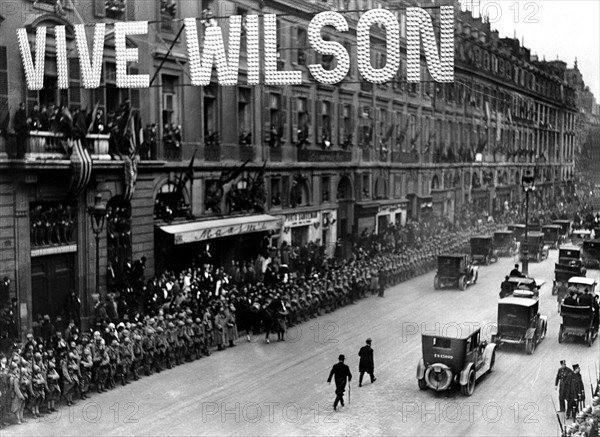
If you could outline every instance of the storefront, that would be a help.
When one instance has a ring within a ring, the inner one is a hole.
[[[183,268],[188,267],[201,256],[208,258],[217,265],[227,265],[233,260],[249,261],[257,257],[262,247],[269,244],[271,236],[280,232],[282,225],[282,219],[265,214],[258,215],[189,222],[178,224],[158,226],[156,230],[156,259],[158,270]]]
[[[364,233],[371,233],[376,231],[377,225],[377,217],[379,210],[380,202],[377,201],[356,202],[355,213],[356,220],[355,224],[356,228],[356,234],[361,235]]]
[[[307,211],[290,214],[286,214],[279,217],[283,222],[279,245],[285,241],[288,245],[300,247],[305,246],[311,242],[319,243],[327,246],[336,233],[331,222],[335,224],[337,215],[336,211],[328,211],[327,214],[328,219],[327,224],[327,229],[324,228],[326,213],[319,211]]]
[[[380,233],[382,230],[391,225],[402,226],[406,224],[407,216],[407,201],[391,200],[393,201],[384,201],[380,203],[379,210],[376,217],[376,233]]]

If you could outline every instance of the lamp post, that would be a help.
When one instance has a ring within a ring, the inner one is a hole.
[[[100,194],[96,194],[94,206],[88,206],[88,213],[91,219],[93,232],[95,236],[96,248],[96,293],[99,298],[100,296],[100,278],[99,255],[99,245],[100,235],[102,232],[104,227],[106,216],[106,204],[104,203]]]
[[[522,177],[521,184],[526,197],[525,214],[525,235],[523,252],[522,269],[525,276],[529,276],[528,269],[529,257],[528,238],[528,220],[529,198],[529,193],[535,190],[535,184],[534,175],[532,170],[526,170]]]

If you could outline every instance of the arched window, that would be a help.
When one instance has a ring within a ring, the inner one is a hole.
[[[189,218],[191,213],[190,206],[185,199],[183,188],[178,188],[176,184],[170,181],[162,185],[156,196],[154,208],[154,220],[161,220],[169,222],[177,218]]]
[[[440,188],[440,183],[437,175],[434,175],[431,181],[431,190],[436,190]]]
[[[375,182],[374,195],[375,193],[375,199],[383,199],[387,197],[387,184],[384,178],[382,177],[378,177]]]
[[[338,184],[337,189],[337,200],[349,200],[353,198],[352,191],[352,184],[350,178],[347,176],[342,176]]]

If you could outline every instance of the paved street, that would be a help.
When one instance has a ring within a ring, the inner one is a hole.
[[[515,262],[505,257],[495,265],[480,268],[479,282],[466,290],[433,290],[433,272],[388,290],[384,299],[373,297],[290,329],[288,341],[265,344],[263,339],[249,343],[242,341],[235,348],[139,381],[61,410],[59,416],[4,429],[2,436],[53,435],[310,435],[497,436],[556,436],[558,427],[551,401],[555,397],[554,378],[561,359],[580,364],[589,399],[588,367],[593,374],[600,341],[589,347],[581,341],[558,345],[557,336],[560,319],[551,289],[556,251],[552,251],[549,260],[530,266],[530,275],[546,281],[541,293],[540,311],[549,319],[548,335],[532,356],[526,355],[523,348],[504,346],[497,354],[494,372],[480,379],[472,397],[465,397],[458,391],[441,394],[418,390],[415,374],[421,351],[420,331],[453,333],[459,324],[480,323],[489,337],[489,324],[496,321],[499,284]],[[333,413],[334,385],[326,385],[327,373],[343,352],[354,375],[351,386],[351,402],[346,394],[346,407]],[[358,350],[369,335],[374,341],[376,383],[358,387]],[[598,278],[598,270],[587,274]]]

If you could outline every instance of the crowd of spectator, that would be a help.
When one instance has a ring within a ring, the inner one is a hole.
[[[325,248],[315,242],[302,247],[283,245],[279,248],[270,248],[266,240],[260,247],[258,256],[254,260],[234,261],[223,267],[212,258],[209,248],[194,261],[192,266],[179,272],[165,271],[152,278],[144,278],[144,261],[136,261],[129,287],[122,293],[112,293],[96,302],[93,329],[80,333],[79,320],[72,316],[67,329],[59,329],[46,315],[24,344],[18,343],[6,354],[0,356],[0,423],[23,421],[25,409],[34,417],[54,411],[59,400],[71,405],[78,398],[85,399],[92,390],[100,392],[156,372],[235,346],[239,332],[244,332],[247,341],[264,337],[269,344],[271,334],[277,334],[277,341],[285,341],[287,327],[358,301],[371,294],[383,295],[386,288],[434,269],[438,253],[466,251],[471,234],[490,233],[508,221],[520,221],[519,210],[508,209],[497,217],[464,209],[453,222],[433,217],[409,222],[404,226],[389,226],[378,234],[365,231],[352,240],[352,254],[342,258],[341,240],[337,244],[332,258],[325,257]],[[567,214],[573,204],[557,205],[543,216]]]

